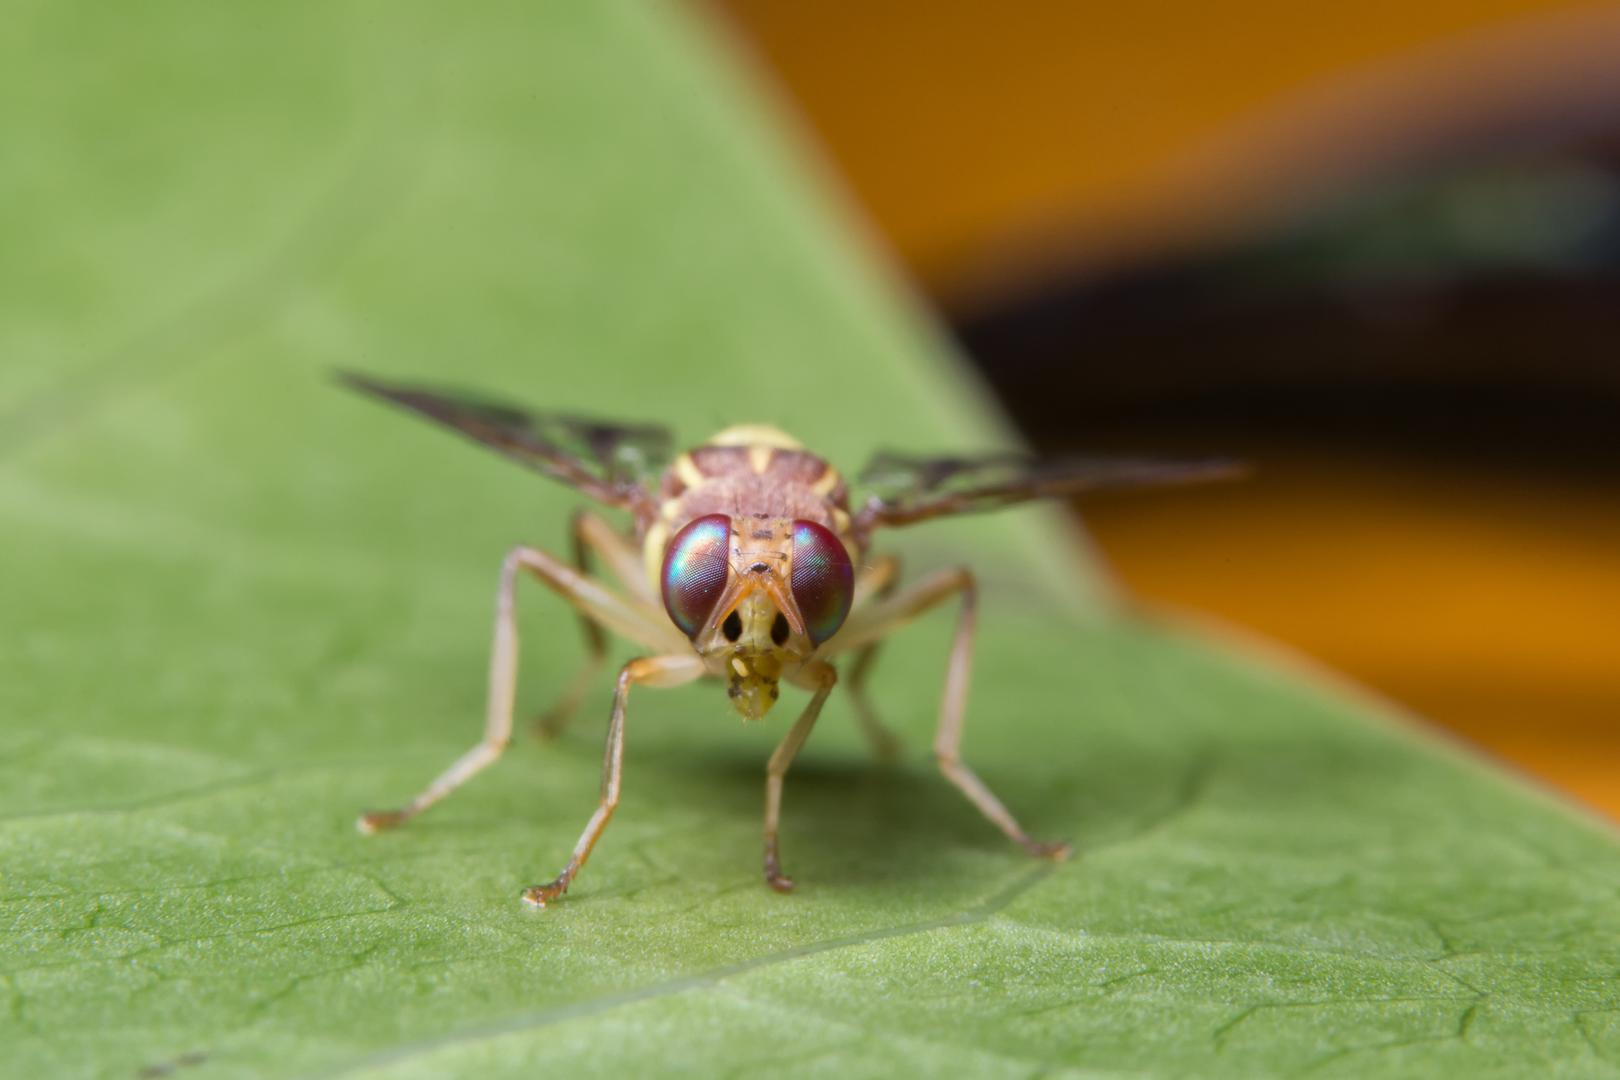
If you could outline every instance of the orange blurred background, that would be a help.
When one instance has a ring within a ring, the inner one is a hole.
[[[1300,648],[1612,815],[1620,814],[1620,502],[1620,368],[1620,194],[1620,8],[1510,0],[1333,6],[1261,3],[1136,5],[887,3],[712,0],[713,9],[777,79],[900,262],[934,300],[1037,446],[1235,450],[1260,466],[1241,486],[1098,496],[1084,501],[1085,518],[1123,579],[1148,601],[1207,611]]]

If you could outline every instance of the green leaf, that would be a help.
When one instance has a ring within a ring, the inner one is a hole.
[[[928,751],[951,620],[934,615],[887,647],[874,681],[879,703],[910,749],[898,768],[874,767],[837,697],[787,784],[783,852],[800,891],[778,897],[759,880],[762,765],[789,709],[744,730],[712,686],[638,693],[632,703],[624,805],[572,894],[545,912],[524,908],[518,890],[555,874],[595,802],[605,685],[559,742],[522,741],[494,768],[412,827],[369,839],[354,832],[355,811],[406,797],[477,737],[495,566],[514,541],[562,545],[569,493],[332,386],[333,367],[455,382],[558,408],[672,423],[690,440],[743,418],[779,422],[852,471],[876,445],[922,450],[990,445],[999,433],[930,329],[856,256],[726,53],[680,10],[641,2],[452,7],[377,3],[87,5],[21,0],[0,43],[0,99],[11,104],[0,184],[0,593],[0,1070],[9,1075],[576,1075],[776,1073],[841,1075],[1613,1075],[1620,1060],[1620,857],[1610,832],[1318,680],[1173,630],[1111,615],[1056,518],[1032,510],[894,535],[912,571],[971,560],[985,587],[966,754],[1033,830],[1078,843],[1071,863],[1037,865],[1009,846],[934,773]],[[540,708],[580,661],[577,627],[537,588],[522,594],[524,708]]]

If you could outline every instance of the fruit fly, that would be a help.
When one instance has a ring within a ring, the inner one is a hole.
[[[528,573],[565,599],[581,617],[588,661],[539,725],[548,734],[560,732],[603,662],[608,630],[649,651],[618,671],[610,714],[600,800],[563,869],[552,881],[525,889],[523,900],[541,908],[562,895],[582,869],[619,803],[627,706],[633,686],[673,687],[706,677],[724,683],[730,703],[745,721],[761,721],[778,701],[783,682],[809,692],[809,700],[767,762],[764,813],[764,876],[770,888],[786,893],[795,887],[780,865],[778,835],[784,778],[839,678],[834,660],[850,656],[847,684],[860,727],[880,757],[893,757],[897,744],[871,708],[864,687],[879,641],[934,607],[953,601],[959,606],[933,751],[942,773],[992,823],[1032,856],[1061,860],[1070,853],[1068,844],[1034,839],[960,756],[977,599],[975,577],[966,568],[942,569],[900,589],[897,558],[869,554],[876,530],[1091,489],[1202,479],[1228,472],[1223,463],[1094,458],[1038,461],[1012,454],[932,459],[879,454],[861,476],[875,491],[856,508],[841,472],[773,426],[733,426],[677,456],[665,429],[535,413],[474,398],[343,375],[349,386],[433,420],[632,518],[626,532],[586,509],[573,516],[569,562],[529,545],[512,548],[500,570],[483,738],[401,809],[364,813],[357,824],[365,834],[400,825],[434,805],[499,757],[511,742],[517,667],[516,584]],[[599,558],[618,588],[591,576],[591,557]]]

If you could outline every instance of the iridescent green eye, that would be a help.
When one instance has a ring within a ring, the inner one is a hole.
[[[690,638],[697,635],[711,616],[726,586],[729,574],[730,518],[721,513],[693,519],[669,541],[665,551],[660,578],[661,590],[666,610],[674,624]]]
[[[793,548],[790,581],[791,591],[811,641],[817,646],[837,632],[848,614],[853,598],[853,568],[849,555],[842,542],[830,530],[814,522],[798,520],[793,523]]]

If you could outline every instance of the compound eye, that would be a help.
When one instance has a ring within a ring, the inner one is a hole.
[[[726,587],[729,573],[730,518],[722,513],[697,518],[687,524],[670,540],[665,551],[660,577],[662,596],[666,610],[673,623],[690,638],[694,638],[707,622]]]
[[[822,525],[803,520],[793,522],[793,547],[790,580],[791,591],[810,640],[818,646],[837,632],[848,614],[853,598],[854,572],[848,552],[836,535]]]

